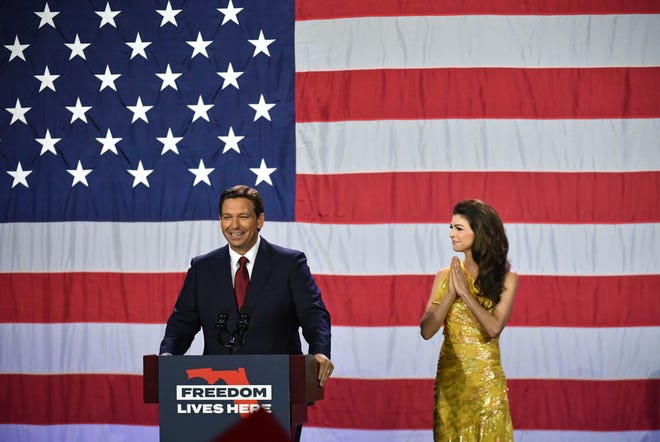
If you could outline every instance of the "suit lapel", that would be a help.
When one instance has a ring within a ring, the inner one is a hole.
[[[215,257],[215,266],[216,270],[213,275],[216,283],[214,287],[218,287],[222,291],[227,290],[227,292],[222,292],[218,294],[219,298],[221,304],[225,304],[231,306],[233,305],[232,310],[236,309],[235,303],[230,302],[235,299],[234,296],[231,272],[231,266],[228,246],[224,246],[219,251]]]
[[[257,254],[249,284],[245,306],[245,311],[251,312],[254,306],[263,292],[271,272],[274,267],[275,259],[274,251],[269,243],[265,239],[261,238],[259,249]]]

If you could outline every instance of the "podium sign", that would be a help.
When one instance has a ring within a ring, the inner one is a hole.
[[[158,386],[160,409],[160,442],[208,442],[219,436],[227,429],[248,417],[250,413],[262,408],[271,413],[288,435],[291,421],[290,396],[289,355],[235,355],[227,356],[217,355],[215,356],[171,356],[158,358]]]

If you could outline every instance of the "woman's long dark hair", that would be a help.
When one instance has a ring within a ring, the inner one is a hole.
[[[472,257],[480,269],[474,285],[480,290],[481,295],[492,300],[494,304],[499,303],[502,294],[505,289],[503,280],[510,269],[510,263],[507,257],[509,245],[502,221],[495,209],[481,200],[464,200],[459,202],[453,207],[452,215],[462,215],[469,223],[475,235],[472,247]]]

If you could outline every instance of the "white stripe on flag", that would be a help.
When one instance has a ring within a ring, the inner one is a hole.
[[[390,120],[300,123],[296,125],[297,161],[296,167],[299,174],[325,174],[422,171],[484,171],[603,172],[660,171],[660,119],[558,120],[536,120],[478,119],[442,120]]]
[[[301,21],[296,22],[295,55],[297,72],[385,68],[475,67],[562,67],[660,66],[660,45],[648,43],[660,40],[660,15],[625,15],[527,15],[497,16],[493,15],[443,16],[374,17]]]
[[[304,426],[302,434],[301,442],[428,442],[433,439],[432,430],[363,430],[328,428],[321,428]],[[660,431],[599,432],[591,431],[552,431],[530,430],[514,430],[514,438],[516,442],[626,442],[655,441],[660,440]]]
[[[217,221],[196,221],[192,222],[116,223],[102,222],[36,223],[13,223],[0,225],[0,244],[12,253],[0,254],[0,272],[63,272],[86,271],[121,272],[185,272],[192,257],[209,251],[223,242]],[[331,225],[281,222],[269,222],[261,231],[270,242],[305,251],[312,273],[338,275],[435,274],[438,268],[448,264],[452,256],[446,224]],[[507,224],[506,228],[510,244],[510,258],[516,271],[522,274],[551,275],[638,275],[660,273],[660,223],[614,225],[604,224],[569,225],[557,224]]]
[[[159,440],[159,427],[153,426],[102,425],[81,424],[44,426],[37,425],[5,424],[0,426],[0,440],[16,442],[68,442],[72,441],[155,442]],[[369,430],[326,428],[304,426],[300,442],[427,442],[432,439],[432,430]],[[660,431],[599,432],[583,431],[552,431],[530,430],[513,430],[516,442],[629,442],[660,440]]]
[[[657,368],[660,364],[660,356],[656,350],[660,337],[660,327],[586,328],[534,327],[507,327],[501,338],[502,358],[506,376],[511,379],[584,379],[588,380],[643,379],[658,377]],[[10,323],[0,325],[0,372],[34,374],[88,373],[142,374],[142,355],[157,353],[164,330],[164,325],[100,323],[41,324]],[[418,327],[353,327],[337,326],[333,328],[332,344],[336,378],[367,379],[434,379],[442,335],[438,334],[430,341],[421,340]],[[189,354],[202,354],[201,332]],[[603,349],[603,344],[620,350],[611,353]],[[355,352],[354,348],[370,348],[369,352]],[[405,354],[414,354],[416,358],[400,357],[405,348]],[[20,351],[30,347],[30,352]]]
[[[10,442],[70,442],[74,441],[83,442],[155,442],[159,441],[159,428],[155,426],[125,425],[97,424],[42,425],[5,424],[0,426],[0,440]]]

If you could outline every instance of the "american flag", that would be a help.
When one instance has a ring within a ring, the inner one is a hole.
[[[158,440],[158,407],[142,403],[142,355],[156,352],[190,259],[223,244],[217,220],[217,197],[224,188],[240,182],[256,187],[266,199],[266,223],[262,233],[269,241],[305,251],[333,318],[333,375],[302,433],[305,441],[431,441],[432,387],[441,336],[423,342],[417,328],[436,270],[447,265],[452,255],[447,226],[453,204],[463,198],[481,198],[497,208],[505,223],[520,284],[513,314],[500,340],[517,441],[660,440],[660,302],[660,2],[651,0],[466,1],[380,0],[84,1],[4,1],[0,3],[0,251],[0,441]]]

